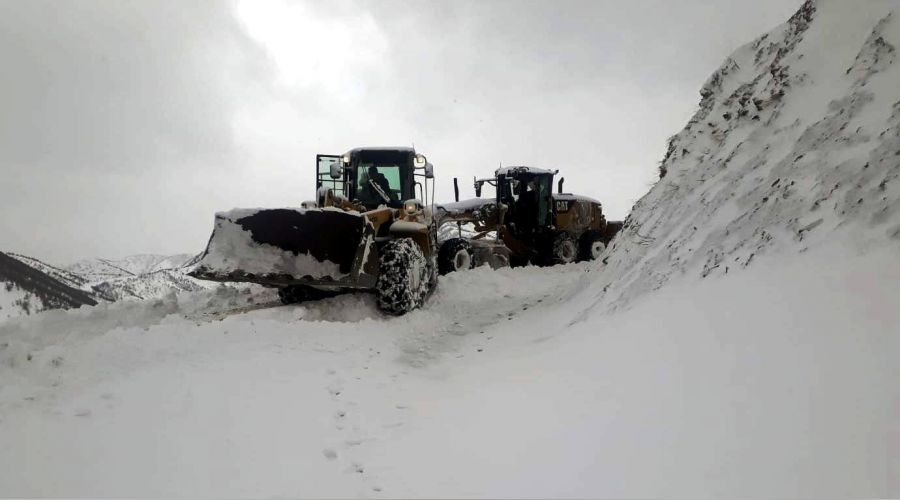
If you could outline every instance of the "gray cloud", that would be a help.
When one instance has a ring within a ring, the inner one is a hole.
[[[231,153],[230,113],[233,105],[229,82],[234,46],[243,36],[225,5],[208,2],[85,1],[81,2],[36,1],[14,2],[0,2],[0,58],[6,67],[6,76],[0,82],[0,98],[6,116],[0,123],[0,160],[4,163],[94,172],[116,170],[127,171],[200,161],[221,160]]]

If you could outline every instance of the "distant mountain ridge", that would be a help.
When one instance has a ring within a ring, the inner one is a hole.
[[[184,267],[194,256],[190,254],[180,254],[169,256],[149,254],[138,254],[115,260],[98,258],[79,261],[66,267],[66,271],[85,277],[90,281],[100,281],[107,279],[129,276],[134,276]]]
[[[186,269],[193,261],[195,256],[188,254],[166,255],[140,254],[118,259],[95,259],[83,260],[66,267],[53,266],[35,258],[11,252],[5,253],[0,252],[0,320],[22,315],[27,315],[50,309],[66,309],[106,302],[160,298],[173,292],[187,292],[213,288],[216,284],[199,281],[186,275]]]

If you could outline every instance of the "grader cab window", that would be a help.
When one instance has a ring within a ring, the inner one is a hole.
[[[544,226],[550,223],[551,208],[550,204],[552,177],[548,175],[523,174],[513,178],[506,178],[500,184],[500,201],[508,205],[512,219],[521,230],[527,230],[531,228]]]

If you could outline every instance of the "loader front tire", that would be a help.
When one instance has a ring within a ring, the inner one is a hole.
[[[475,265],[471,243],[467,240],[462,238],[453,238],[445,241],[441,246],[438,253],[438,264],[439,274],[444,275],[453,272],[472,269]]]
[[[420,247],[410,238],[399,238],[386,243],[381,249],[379,262],[380,266],[376,289],[378,307],[384,312],[393,315],[402,315],[414,309],[422,304],[431,287],[431,282],[428,263]]]
[[[575,240],[569,233],[561,232],[556,235],[553,241],[550,255],[549,264],[553,265],[568,264],[576,261],[578,257],[578,247]]]

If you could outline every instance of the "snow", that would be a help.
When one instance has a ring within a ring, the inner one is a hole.
[[[272,290],[218,288],[68,311],[50,311],[0,324],[0,496],[403,497],[897,497],[900,493],[900,335],[900,155],[900,77],[891,47],[900,44],[896,2],[874,0],[863,4],[823,0],[806,4],[792,21],[737,51],[705,86],[699,113],[672,141],[663,177],[637,205],[601,261],[548,268],[480,269],[446,275],[424,307],[398,319],[379,314],[370,294],[353,294],[300,305],[276,307]]]
[[[558,172],[557,170],[551,170],[538,168],[534,167],[524,166],[512,166],[510,167],[503,167],[496,170],[495,174],[498,176],[503,175],[507,175],[513,172],[519,172],[537,174],[554,174]]]
[[[216,214],[216,226],[206,251],[198,263],[200,267],[222,274],[228,274],[237,271],[259,275],[284,274],[299,277],[310,276],[316,278],[328,277],[338,280],[349,275],[341,272],[339,263],[319,260],[310,254],[296,254],[268,244],[261,244],[254,241],[248,232],[235,221],[257,213],[259,209],[237,209],[235,210]]]
[[[445,203],[436,205],[435,210],[442,210],[453,215],[457,215],[467,211],[469,211],[481,209],[487,206],[496,204],[496,200],[492,198],[474,198],[452,203]]]
[[[597,200],[587,196],[568,193],[558,193],[553,195],[554,200],[578,201],[591,202],[589,203],[602,204]]]
[[[593,297],[587,293],[600,269],[582,263],[558,268],[463,272],[447,276],[426,308],[395,320],[380,315],[368,295],[350,295],[295,307],[279,307],[223,317],[205,317],[203,312],[244,305],[249,297],[229,290],[171,297],[162,301],[124,303],[62,313],[52,312],[0,326],[0,338],[11,343],[2,358],[0,416],[7,432],[0,434],[0,468],[0,491],[11,496],[593,496],[893,496],[898,490],[887,437],[897,430],[897,335],[900,272],[892,249],[860,253],[833,245],[780,261],[769,259],[750,272],[707,280],[685,276],[659,293],[637,301],[629,311],[610,316],[597,309],[578,317]]]
[[[192,291],[213,288],[216,284],[194,279],[186,275],[186,268],[196,257],[189,254],[166,255],[144,254],[134,255],[119,259],[106,259],[102,258],[83,260],[64,268],[48,264],[36,258],[10,252],[8,255],[67,286],[88,292],[94,299],[109,302],[121,300],[143,300],[162,297],[173,291]],[[34,297],[39,310],[50,309],[58,306],[39,297]]]
[[[426,225],[420,222],[403,220],[396,220],[391,225],[391,231],[394,231],[407,234],[411,233],[422,232],[426,232],[428,228]]]
[[[85,285],[87,281],[86,277],[68,270],[56,267],[43,262],[38,259],[23,255],[10,252],[6,252],[6,254],[45,274],[59,281],[64,284],[73,288],[81,288]]]
[[[0,320],[10,319],[29,314],[32,306],[39,306],[33,295],[21,289],[11,282],[0,281]],[[22,307],[25,303],[29,304],[28,308]],[[34,299],[35,304],[31,303]]]
[[[118,259],[93,259],[79,261],[67,267],[66,270],[95,283],[121,277],[154,273],[158,271],[177,269],[182,267],[192,259],[194,255],[186,254],[170,255],[140,254]]]
[[[897,21],[896,3],[872,1],[863,9],[851,3],[824,1],[806,3],[791,21],[736,51],[706,84],[699,111],[684,130],[674,136],[662,167],[668,173],[635,206],[609,253],[609,270],[597,288],[598,302],[609,308],[625,307],[634,298],[663,286],[669,280],[685,273],[708,276],[746,268],[768,253],[801,252],[832,240],[855,241],[861,247],[895,245],[900,235],[900,90],[900,66],[887,63],[893,60],[893,49],[878,49],[880,40],[893,46],[900,46],[900,25]],[[857,58],[874,50],[882,56]]]

